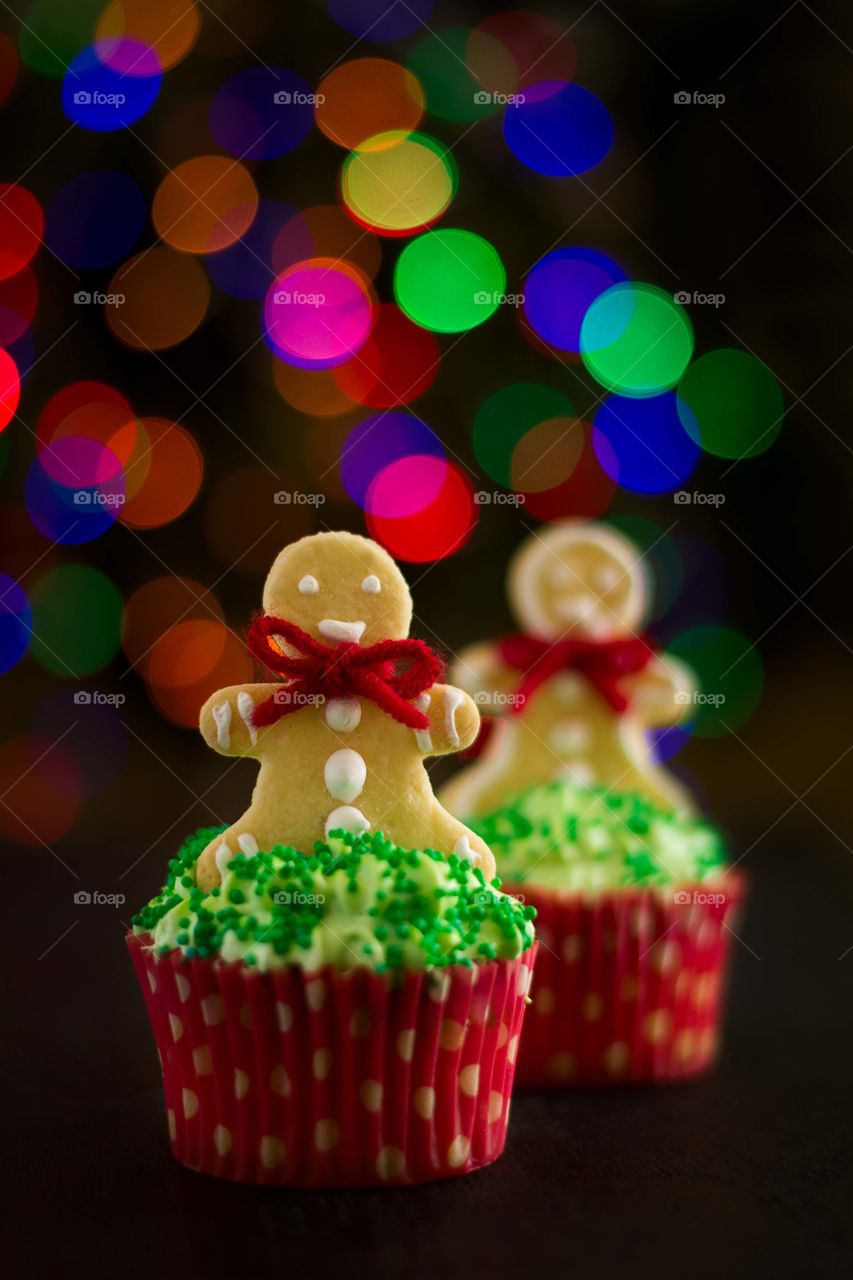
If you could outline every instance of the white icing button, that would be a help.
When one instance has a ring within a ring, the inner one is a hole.
[[[247,691],[243,690],[238,693],[237,698],[237,707],[240,716],[249,731],[250,741],[254,746],[257,740],[257,731],[252,721],[255,705],[253,698]]]
[[[458,839],[455,844],[452,852],[461,859],[476,864],[480,861],[480,855],[472,848],[467,834],[463,834]]]
[[[342,805],[331,812],[326,819],[325,828],[325,834],[328,838],[330,831],[342,829],[353,834],[360,834],[370,828],[370,823],[359,809],[349,805]]]
[[[366,781],[367,771],[364,758],[357,752],[347,747],[334,752],[328,759],[324,767],[324,778],[327,789],[334,798],[348,803],[355,799],[362,791]]]
[[[220,747],[227,750],[230,745],[230,729],[232,710],[230,703],[226,701],[213,707],[212,712],[217,731],[217,742]]]
[[[431,735],[428,729],[414,731],[417,745],[420,751],[424,753],[428,753],[432,752],[433,747]],[[419,711],[426,712],[430,706],[431,698],[428,693],[423,693],[414,699],[414,704]]]
[[[353,731],[361,721],[361,705],[358,699],[354,697],[344,697],[329,700],[325,705],[325,716],[327,725],[336,732],[345,733]]]
[[[316,594],[319,590],[319,584],[316,578],[311,575],[305,575],[298,583],[298,592],[305,595],[311,595]]]
[[[366,576],[361,583],[361,587],[362,591],[368,594],[376,594],[381,592],[381,584],[377,576],[372,574]]]
[[[318,624],[318,630],[325,638],[340,642],[348,641],[358,643],[367,625],[364,621],[354,621],[350,622],[334,619],[322,619]]]
[[[226,877],[228,864],[235,855],[224,840],[217,850],[215,856],[216,865],[222,880]]]
[[[575,761],[564,766],[560,771],[560,776],[583,786],[590,786],[596,781],[594,768],[587,761]]]
[[[558,754],[569,754],[583,750],[588,745],[590,736],[589,727],[582,720],[568,720],[555,724],[548,735],[548,743]]]
[[[238,845],[241,851],[248,856],[252,856],[258,852],[259,846],[254,836],[249,833],[245,833],[238,836]]]
[[[445,691],[445,703],[446,727],[450,744],[453,748],[459,748],[460,740],[456,724],[456,713],[459,707],[464,701],[464,694],[458,689],[448,686]]]

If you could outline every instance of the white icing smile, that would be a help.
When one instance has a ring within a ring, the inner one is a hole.
[[[340,642],[348,641],[358,643],[366,627],[366,621],[356,621],[350,622],[333,619],[323,619],[317,624],[319,633],[326,638]]]

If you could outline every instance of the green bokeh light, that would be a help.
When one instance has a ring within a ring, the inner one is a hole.
[[[782,424],[784,402],[780,386],[770,371],[761,361],[740,350],[725,348],[704,354],[687,370],[678,387],[679,411],[685,430],[708,452],[723,458],[748,458],[763,453],[776,439]]]
[[[696,736],[712,738],[724,736],[746,722],[753,713],[760,699],[763,686],[763,667],[757,651],[746,637],[735,631],[718,627],[700,627],[684,633],[667,646],[669,652],[681,659],[695,672],[700,689],[695,706],[691,706],[685,719],[695,721]]]
[[[527,432],[541,422],[552,419],[576,417],[576,411],[567,398],[559,392],[543,385],[524,382],[503,388],[484,402],[476,416],[473,429],[473,449],[479,464],[490,477],[507,488],[512,487],[511,468],[514,449]]]
[[[667,534],[662,526],[644,517],[629,515],[608,515],[608,522],[635,543],[646,567],[651,605],[648,620],[657,620],[664,616],[675,602],[684,582],[684,566],[681,554],[673,538]]]
[[[606,388],[625,396],[644,397],[656,395],[674,386],[682,375],[692,355],[694,341],[692,327],[685,311],[668,294],[649,284],[625,282],[609,288],[593,302],[583,320],[580,339],[582,359],[592,376]]]
[[[472,329],[490,317],[500,304],[506,285],[506,273],[500,258],[491,244],[474,233],[459,229],[443,229],[425,233],[409,243],[399,257],[394,274],[394,292],[398,305],[416,323],[433,331],[451,333]]]
[[[30,596],[33,615],[33,635],[30,652],[43,667],[52,672],[68,678],[90,674],[105,666],[118,651],[123,603],[121,595],[109,578],[97,570],[81,565],[63,565],[49,571],[39,578]]]
[[[426,36],[414,47],[407,60],[408,69],[420,80],[425,94],[427,109],[433,115],[441,119],[454,122],[472,122],[501,110],[501,103],[493,101],[494,95],[474,78],[468,68],[466,61],[470,29],[460,27],[444,29]]]
[[[25,21],[20,28],[19,45],[22,61],[33,71],[54,79],[62,79],[74,57],[90,42],[97,19],[104,7],[104,0],[36,0],[26,12]]]

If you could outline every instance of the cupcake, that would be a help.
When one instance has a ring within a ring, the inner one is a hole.
[[[283,846],[230,858],[221,883],[206,891],[196,883],[196,860],[217,831],[201,830],[183,844],[160,893],[135,916],[129,944],[159,1051],[172,1152],[180,1162],[199,1171],[238,1181],[305,1187],[413,1183],[471,1172],[497,1159],[504,1147],[516,1053],[534,953],[532,913],[467,861],[430,850],[403,850],[379,834],[336,832],[308,855]]]
[[[492,847],[505,889],[535,908],[540,946],[532,998],[519,1053],[518,1083],[539,1087],[655,1082],[690,1077],[711,1067],[719,1051],[722,1001],[733,918],[744,891],[740,877],[727,870],[723,842],[717,831],[703,821],[667,809],[636,793],[623,793],[561,781],[531,787],[470,824]]]
[[[250,758],[259,770],[246,812],[229,826],[197,832],[170,865],[165,888],[135,919],[129,942],[160,1052],[173,1153],[191,1168],[239,1181],[304,1187],[410,1183],[471,1172],[497,1158],[503,1148],[517,1045],[535,950],[530,909],[501,893],[489,845],[434,797],[424,759],[466,749],[478,734],[479,714],[469,695],[442,682],[443,662],[423,641],[407,637],[413,601],[395,562],[371,540],[346,533],[321,533],[287,546],[273,564],[248,635],[249,652],[276,680],[220,690],[201,709],[199,728],[218,754]]]

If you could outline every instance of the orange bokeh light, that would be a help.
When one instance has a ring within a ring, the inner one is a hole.
[[[138,446],[125,469],[129,490],[120,514],[121,522],[136,528],[159,527],[177,518],[188,508],[198,493],[203,475],[203,459],[196,441],[184,427],[159,418],[144,418],[139,420]],[[141,485],[135,472],[144,467],[144,478]]]
[[[321,131],[335,143],[349,150],[357,149],[361,143],[375,135],[391,130],[411,131],[418,125],[424,113],[424,95],[419,81],[407,68],[385,58],[367,57],[344,62],[329,73],[318,86],[318,104],[315,111],[316,122]]]
[[[210,286],[205,270],[193,259],[168,247],[156,247],[131,258],[116,271],[110,283],[109,292],[123,296],[122,305],[106,307],[107,323],[115,335],[128,346],[138,349],[162,350],[176,345],[185,340],[202,323],[210,298]]]
[[[235,243],[248,229],[255,217],[259,200],[257,188],[249,172],[240,162],[224,156],[208,155],[186,160],[165,176],[155,194],[152,209],[152,220],[160,238],[173,247],[188,253],[204,254],[218,252]]]

